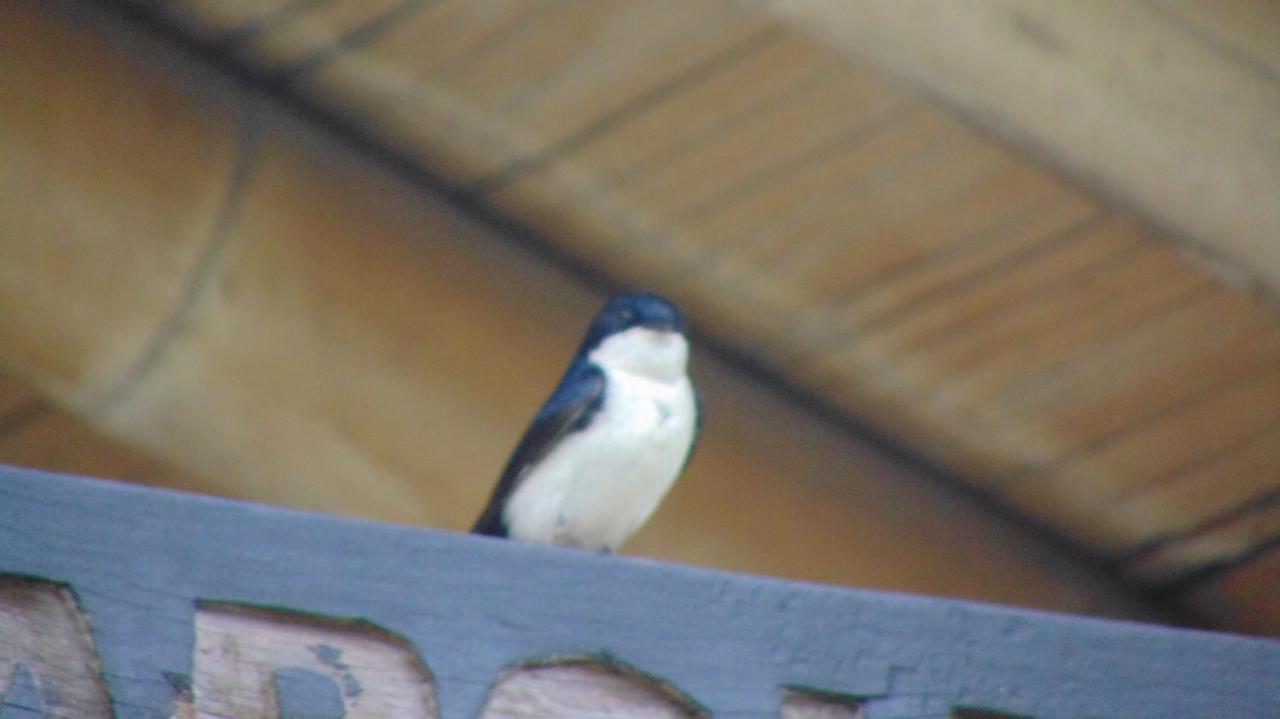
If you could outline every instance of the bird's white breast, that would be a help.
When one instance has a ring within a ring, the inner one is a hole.
[[[679,333],[656,333],[649,330],[630,330],[607,340],[590,357],[605,373],[606,385],[604,403],[586,428],[569,434],[537,465],[530,468],[511,497],[504,513],[509,531],[514,538],[600,549],[615,549],[648,519],[677,477],[687,457],[694,436],[697,412],[693,389],[685,373],[687,343]]]

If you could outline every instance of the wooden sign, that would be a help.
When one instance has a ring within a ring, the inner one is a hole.
[[[1035,718],[1280,717],[1280,642],[1073,617],[971,603],[789,582],[606,555],[312,514],[0,466],[0,719],[72,717],[311,719],[394,717],[590,717]],[[857,551],[857,547],[822,547],[814,551]]]

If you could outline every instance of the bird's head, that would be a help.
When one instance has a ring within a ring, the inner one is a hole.
[[[618,295],[611,299],[594,319],[579,352],[598,364],[661,379],[673,379],[684,373],[688,349],[683,315],[676,305],[656,294],[640,292]]]

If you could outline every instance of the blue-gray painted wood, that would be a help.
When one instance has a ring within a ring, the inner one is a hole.
[[[279,701],[280,719],[342,719],[345,712],[341,694],[336,684],[328,677],[307,669],[293,668],[285,668],[274,671],[274,681]]]
[[[1280,716],[1280,642],[1069,616],[949,600],[782,581],[623,557],[328,516],[0,466],[0,572],[26,574],[69,583],[86,612],[117,713],[123,717],[167,717],[179,677],[192,671],[193,623],[197,599],[287,607],[334,617],[363,618],[410,640],[436,679],[442,717],[475,717],[500,670],[522,659],[603,652],[670,682],[719,717],[774,717],[785,685],[865,696],[868,717],[946,717],[953,706],[986,707],[1045,719],[1086,717],[1255,719]]]
[[[4,692],[3,698],[0,702],[0,719],[44,719],[43,704],[33,678],[28,667],[24,664],[19,664],[7,688],[3,688]]]

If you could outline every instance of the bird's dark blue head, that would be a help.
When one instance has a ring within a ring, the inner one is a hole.
[[[672,331],[684,334],[685,320],[677,305],[654,293],[639,292],[618,295],[610,300],[594,319],[579,350],[579,354],[587,354],[610,336],[638,326],[660,331]]]

